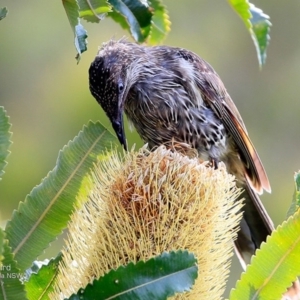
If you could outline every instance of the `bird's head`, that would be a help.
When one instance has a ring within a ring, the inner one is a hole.
[[[124,103],[130,88],[130,78],[128,74],[128,69],[131,63],[130,56],[130,50],[133,45],[124,41],[111,41],[106,43],[100,48],[96,57],[90,66],[89,73],[90,91],[97,101],[101,106],[109,118],[120,142],[124,146],[125,150],[127,148],[123,120]]]

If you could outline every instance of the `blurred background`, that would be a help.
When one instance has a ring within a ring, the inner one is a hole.
[[[83,23],[89,35],[88,52],[84,53],[78,66],[76,62],[73,35],[61,1],[16,1],[0,0],[0,7],[7,6],[9,10],[8,16],[0,22],[0,105],[5,107],[12,123],[13,143],[4,176],[0,184],[0,220],[2,228],[20,201],[24,200],[26,196],[54,166],[59,151],[89,120],[100,121],[111,129],[109,122],[99,106],[89,92],[88,83],[88,68],[95,56],[99,45],[113,37],[117,38],[130,35],[108,18],[99,24]],[[300,40],[299,36],[300,24],[300,2],[296,0],[286,2],[278,0],[258,0],[253,3],[272,18],[271,38],[266,64],[260,72],[253,42],[244,25],[226,1],[191,0],[185,1],[163,0],[169,11],[172,24],[172,29],[164,44],[187,48],[197,53],[210,63],[219,74],[241,113],[251,138],[259,153],[268,174],[272,188],[272,195],[263,195],[262,199],[276,225],[283,221],[291,201],[294,187],[293,182],[294,172],[300,169],[300,100]],[[235,259],[229,286],[233,286],[242,271]],[[130,133],[126,127],[129,145],[136,143],[142,145],[136,133]],[[45,253],[48,257],[57,253],[57,249],[53,247]]]

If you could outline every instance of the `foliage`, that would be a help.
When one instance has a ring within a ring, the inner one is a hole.
[[[11,134],[10,130],[11,124],[9,123],[9,119],[3,107],[0,107],[0,180],[1,182],[1,177],[4,173],[3,169],[6,165],[7,164],[6,159],[9,154],[10,153],[8,149],[11,144],[10,137],[11,139]]]
[[[271,24],[269,20],[269,16],[263,13],[263,11],[247,1],[248,0],[229,0],[229,1],[233,8],[242,19],[246,26],[254,42],[256,49],[259,63],[260,67],[265,63],[266,59],[266,50],[270,39],[269,34]]]
[[[59,254],[56,258],[52,258],[50,261],[48,260],[42,262],[38,261],[33,261],[33,266],[26,271],[25,289],[26,289],[28,299],[50,299],[49,293],[53,292],[53,284],[57,276],[58,265],[61,260],[61,255]]]
[[[230,297],[230,300],[242,299],[279,299],[286,290],[300,273],[299,264],[295,263],[299,259],[300,247],[300,210],[298,210],[292,216],[275,230],[273,231],[272,235],[268,237],[267,242],[262,244],[261,248],[256,253],[246,271],[242,276],[240,281],[237,282],[236,289],[232,290]]]
[[[294,177],[295,187],[292,203],[288,211],[287,216],[288,217],[289,217],[294,214],[294,212],[300,209],[300,171],[299,171],[295,173]]]
[[[42,253],[43,250],[67,227],[67,223],[76,203],[76,197],[78,193],[84,193],[86,188],[84,185],[86,177],[91,167],[98,159],[100,154],[104,149],[109,148],[114,141],[114,137],[100,124],[90,122],[78,135],[74,140],[68,143],[59,154],[55,168],[43,180],[39,186],[35,187],[32,191],[14,212],[12,218],[7,224],[5,231],[15,257],[19,263],[19,267],[23,271],[31,265],[33,260]],[[31,247],[33,243],[36,247]]]
[[[117,140],[99,123],[90,122],[74,139],[65,146],[59,154],[55,167],[38,186],[34,188],[13,214],[4,231],[0,228],[0,299],[49,299],[49,294],[52,290],[61,256],[42,263],[34,261],[65,228],[74,209],[81,204],[78,197],[88,193],[87,179],[90,169],[97,161],[107,159],[102,150],[111,149]],[[276,298],[280,296],[300,272],[299,266],[296,262],[300,252],[299,230],[300,226],[299,197],[300,176],[298,172],[295,176],[295,191],[293,203],[289,212],[289,219],[277,228],[261,249],[237,284],[236,289],[231,292],[230,299],[242,299],[246,295],[253,300],[266,295]],[[63,0],[63,5],[73,32],[78,62],[82,53],[87,50],[87,32],[81,23],[82,19],[88,22],[98,23],[108,16],[130,32],[135,41],[140,43],[145,42],[154,45],[162,42],[170,30],[170,21],[167,10],[160,0]],[[165,253],[146,262],[131,263],[96,280],[80,292],[80,296],[72,295],[71,300],[83,296],[89,300],[99,285],[102,291],[109,293],[110,284],[105,283],[106,290],[102,287],[103,282],[118,283],[115,276],[124,278],[124,286],[119,285],[120,292],[142,285],[141,294],[144,300],[150,292],[155,292],[155,299],[164,299],[172,294],[190,289],[196,277],[196,261],[192,254],[181,251]],[[228,0],[232,7],[242,19],[254,42],[260,67],[266,60],[266,50],[270,39],[269,34],[271,24],[267,15],[246,0]],[[11,140],[10,124],[5,111],[1,106],[0,111],[0,177],[3,176]],[[8,10],[4,6],[0,11],[0,21],[7,16]],[[137,279],[137,283],[132,284],[129,279]],[[32,264],[39,265],[29,269]]]
[[[98,22],[106,17],[111,17],[125,29],[130,32],[135,41],[140,43],[147,42],[152,45],[160,43],[164,40],[170,30],[170,22],[167,10],[160,0],[63,0],[64,7],[75,36],[75,45],[77,52],[77,61],[79,61],[82,53],[87,50],[87,34],[80,22],[80,18],[90,22]],[[250,33],[255,45],[260,66],[264,65],[266,58],[266,51],[269,40],[269,32],[271,24],[269,20],[269,16],[265,14],[258,8],[246,0],[229,0],[232,7],[242,19]]]
[[[1,8],[0,9],[0,20],[4,19],[6,16],[8,12],[7,8],[5,7]]]
[[[9,241],[5,238],[3,241],[3,253],[2,251],[3,258],[1,267],[0,271],[0,284],[1,288],[0,293],[0,299],[27,299],[25,290],[24,286],[21,281],[23,274],[18,267],[13,254],[9,245]]]
[[[107,274],[98,280],[94,280],[93,284],[88,284],[86,288],[79,291],[76,295],[73,295],[68,299],[73,300],[81,299],[86,300],[95,298],[100,299],[142,299],[149,300],[153,299],[162,300],[174,295],[176,293],[182,292],[190,290],[197,276],[197,269],[196,260],[194,256],[186,251],[178,251],[176,252],[164,253],[159,256],[152,258],[145,262],[140,260],[137,264],[130,263],[125,267],[121,266],[116,270],[112,270]]]
[[[79,61],[81,53],[87,50],[87,44],[86,40],[87,36],[86,32],[80,22],[80,18],[84,19],[89,22],[98,22],[107,16],[112,18],[124,28],[130,31],[131,35],[136,41],[141,43],[147,41],[148,38],[151,43],[158,43],[162,41],[170,30],[170,21],[166,9],[159,0],[144,1],[134,0],[136,1],[128,0],[64,0],[63,3],[71,26],[75,35],[75,44],[77,52],[77,60]]]

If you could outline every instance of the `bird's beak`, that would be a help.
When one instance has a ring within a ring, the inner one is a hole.
[[[118,111],[118,116],[112,120],[112,124],[113,128],[114,129],[117,136],[121,144],[127,152],[127,146],[125,132],[124,128],[123,115],[123,111],[121,110]]]

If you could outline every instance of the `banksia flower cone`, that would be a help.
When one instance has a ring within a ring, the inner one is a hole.
[[[207,163],[200,163],[197,157],[188,157],[160,146],[153,153],[143,148],[138,152],[127,152],[122,160],[116,153],[108,160],[99,164],[95,169],[93,175],[94,184],[88,200],[81,209],[75,212],[69,225],[69,235],[56,283],[56,291],[52,299],[60,299],[78,291],[79,287],[85,287],[89,282],[122,265],[148,259],[165,251],[184,249],[194,253],[198,259],[199,271],[198,278],[192,290],[184,295],[175,295],[176,299],[221,299],[224,289],[233,248],[233,241],[236,237],[236,232],[241,216],[241,202],[237,198],[240,192],[235,185],[234,177],[226,172],[225,166],[220,162],[217,169],[209,167]]]

